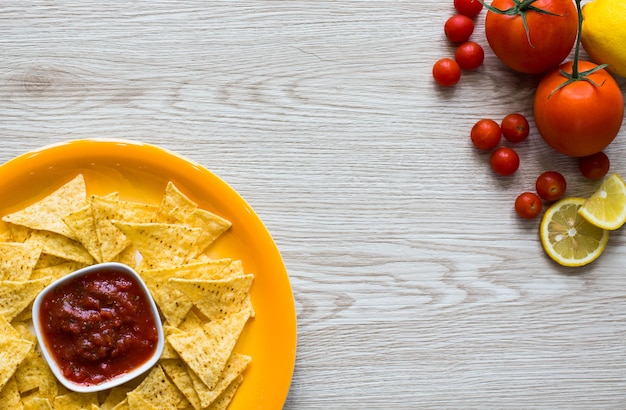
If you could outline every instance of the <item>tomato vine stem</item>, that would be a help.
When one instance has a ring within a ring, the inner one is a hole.
[[[566,80],[552,91],[548,96],[549,98],[557,91],[576,81],[586,81],[595,86],[598,87],[602,85],[595,82],[587,76],[608,66],[608,64],[602,64],[582,72],[579,71],[579,58],[581,38],[583,18],[582,11],[581,0],[575,0],[578,18],[578,30],[574,53],[574,57],[572,65],[572,72],[568,73],[562,69],[559,70],[560,74],[566,78]]]
[[[539,8],[533,5],[536,0],[513,0],[514,5],[504,11],[486,3],[484,0],[479,0],[489,11],[498,14],[510,16],[514,16],[518,15],[521,17],[523,25],[529,45],[534,48],[530,36],[530,32],[527,21],[527,11],[533,11],[542,14],[561,17],[561,15],[545,10]]]

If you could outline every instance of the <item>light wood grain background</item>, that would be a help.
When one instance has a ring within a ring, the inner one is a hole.
[[[443,35],[443,23],[453,13],[452,0],[396,1],[205,1],[175,0],[84,2],[4,0],[0,5],[0,163],[44,145],[74,138],[107,137],[130,139],[159,145],[198,161],[226,181],[252,205],[274,237],[290,275],[298,314],[298,355],[286,409],[537,408],[626,408],[626,242],[623,230],[613,233],[604,256],[588,267],[574,270],[559,267],[544,256],[537,234],[538,222],[518,220],[511,205],[520,191],[533,189],[536,176],[548,169],[560,170],[568,179],[568,195],[588,196],[597,185],[580,177],[576,161],[551,152],[533,128],[530,139],[518,146],[523,165],[512,178],[495,177],[487,165],[487,156],[472,149],[468,135],[471,125],[483,116],[498,120],[515,111],[530,116],[536,77],[516,74],[502,66],[490,51],[484,37],[482,12],[472,39],[486,47],[485,65],[475,72],[465,73],[456,88],[442,90],[432,82],[431,64],[454,51]],[[608,150],[613,171],[626,174],[626,127]]]

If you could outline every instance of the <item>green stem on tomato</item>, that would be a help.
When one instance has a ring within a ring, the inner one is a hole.
[[[529,45],[534,48],[530,38],[530,33],[527,21],[527,11],[533,11],[542,14],[557,16],[561,16],[559,15],[536,7],[532,4],[538,0],[513,0],[515,5],[505,10],[499,9],[487,3],[483,0],[479,0],[489,11],[498,14],[512,16],[518,15],[521,17],[523,25]]]
[[[586,81],[595,86],[602,86],[587,77],[591,74],[608,66],[608,64],[602,64],[585,71],[579,73],[579,58],[581,38],[583,18],[582,11],[581,0],[575,0],[578,17],[578,30],[574,53],[574,57],[572,65],[572,72],[568,73],[562,69],[558,72],[567,79],[563,83],[554,89],[548,96],[548,98],[558,90],[576,81]]]

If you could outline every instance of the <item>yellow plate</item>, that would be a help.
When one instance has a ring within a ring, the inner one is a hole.
[[[270,235],[259,218],[245,201],[223,181],[200,165],[173,153],[151,145],[127,141],[111,140],[73,140],[24,154],[0,166],[0,216],[12,213],[42,198],[80,172],[84,175],[89,194],[105,194],[116,190],[123,199],[157,203],[169,179],[202,208],[215,213],[231,221],[233,227],[211,247],[211,256],[241,259],[246,271],[256,275],[250,294],[257,315],[247,325],[237,346],[238,352],[250,355],[253,359],[230,409],[277,409],[282,407],[287,396],[293,372],[296,352],[296,321],[294,300],[287,273],[280,255]]]

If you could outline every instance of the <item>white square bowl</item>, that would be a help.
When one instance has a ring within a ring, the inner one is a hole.
[[[66,387],[73,391],[83,393],[101,391],[123,384],[141,375],[153,367],[161,356],[164,346],[164,332],[157,307],[147,287],[139,275],[130,267],[121,263],[109,262],[86,267],[73,272],[57,280],[45,288],[34,300],[32,312],[33,325],[42,354],[56,378]],[[101,271],[117,270],[130,275],[143,291],[156,324],[157,332],[157,345],[155,351],[147,360],[137,367],[129,371],[97,384],[89,384],[77,383],[65,377],[61,368],[55,360],[47,345],[41,324],[41,304],[46,295],[79,277]]]

